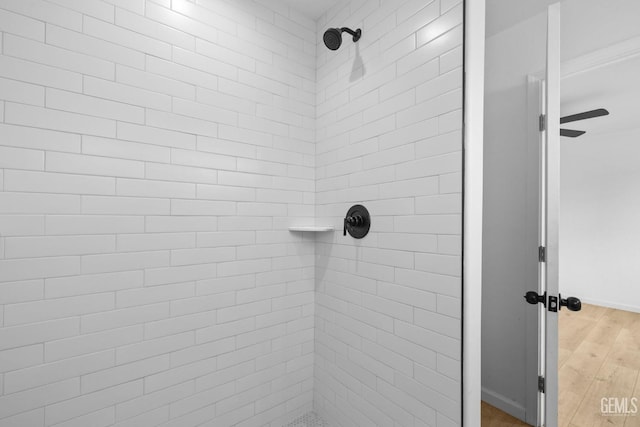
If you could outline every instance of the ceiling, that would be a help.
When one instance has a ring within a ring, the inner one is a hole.
[[[605,134],[620,131],[640,128],[640,111],[638,104],[640,97],[640,79],[638,79],[638,70],[640,70],[640,55],[628,59],[597,68],[563,79],[561,86],[561,115],[568,115],[598,108],[606,108],[611,115],[565,124],[561,127],[587,131],[587,135]]]
[[[278,0],[315,21],[319,19],[322,15],[332,7],[340,2],[342,0]]]

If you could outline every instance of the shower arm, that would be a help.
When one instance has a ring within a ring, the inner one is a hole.
[[[361,35],[361,30],[359,29],[355,31],[354,31],[347,27],[343,27],[340,29],[342,32],[346,32],[349,34],[353,36],[353,41],[356,42],[360,39]]]

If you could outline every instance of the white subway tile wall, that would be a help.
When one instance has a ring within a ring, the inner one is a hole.
[[[366,205],[372,216],[371,233],[360,241],[338,233],[317,237],[316,256],[314,410],[334,427],[361,426],[409,427],[461,425],[461,276],[462,64],[462,31],[463,9],[461,0],[353,0],[340,2],[317,22],[317,64],[316,214],[319,222],[334,224],[340,231],[347,209],[355,203]],[[342,47],[336,52],[325,49],[321,36],[328,27],[363,28],[362,39],[356,44],[344,33]]]
[[[315,409],[333,427],[460,425],[462,7],[462,0],[352,0],[340,2],[316,22],[272,0],[0,0],[0,399],[0,426],[141,426],[280,427]],[[339,230],[348,207],[365,203],[373,217],[371,233],[359,242],[338,232],[318,235],[286,231],[291,224],[333,223]],[[346,34],[340,51],[327,51],[321,40],[327,27],[362,27],[364,37],[355,45]]]
[[[289,224],[313,222],[315,194],[316,23],[284,7],[246,0],[40,0],[26,1],[0,0],[0,422],[0,426],[48,427],[125,426],[282,426],[312,409],[314,333],[314,236],[286,231]]]

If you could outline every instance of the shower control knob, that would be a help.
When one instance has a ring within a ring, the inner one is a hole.
[[[353,237],[357,239],[363,238],[368,234],[370,227],[370,216],[368,211],[363,205],[354,205],[348,211],[344,221],[343,235],[346,236],[348,232]]]
[[[356,216],[348,216],[346,219],[347,223],[351,225],[352,226],[359,226],[363,224],[364,224],[364,220],[362,216],[358,215],[354,215]]]

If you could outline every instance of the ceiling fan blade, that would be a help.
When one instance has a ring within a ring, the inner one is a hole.
[[[608,115],[609,113],[605,108],[599,108],[601,109],[596,109],[572,115],[561,117],[560,122],[562,124],[575,121],[593,118]]]
[[[582,135],[586,133],[585,131],[572,130],[566,129],[560,129],[560,136],[569,137],[570,137],[574,138]]]

